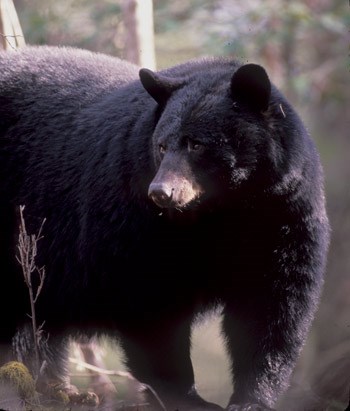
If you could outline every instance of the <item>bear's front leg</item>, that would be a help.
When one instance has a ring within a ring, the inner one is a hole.
[[[122,345],[126,354],[128,367],[135,378],[142,383],[150,386],[152,390],[147,390],[147,401],[153,411],[164,409],[152,392],[155,392],[167,410],[196,411],[218,411],[223,409],[217,405],[208,403],[199,396],[195,389],[194,374],[190,356],[190,346],[191,320],[185,320],[174,317],[170,317],[165,320],[155,322],[142,327],[137,334],[135,333],[124,336]]]
[[[227,409],[227,411],[275,411],[274,409],[261,405],[257,404],[249,403],[245,404],[235,405],[230,405]]]
[[[273,408],[280,395],[287,389],[291,375],[306,338],[318,304],[322,287],[327,243],[326,226],[322,226],[318,220],[307,217],[304,222],[300,217],[295,225],[283,226],[280,230],[281,235],[275,240],[275,246],[269,252],[268,241],[255,242],[255,254],[245,259],[238,268],[226,291],[223,327],[226,335],[227,347],[231,357],[232,365],[234,391],[229,403],[229,410],[246,410],[248,406],[265,409]],[[262,234],[268,230],[261,230]]]
[[[233,382],[234,392],[230,399],[227,411],[265,411],[273,409],[278,397],[286,390],[292,372],[304,341],[310,320],[310,304],[304,297],[295,295],[289,289],[282,290],[279,296],[267,292],[262,285],[255,293],[247,294],[236,299],[234,304],[230,304],[225,307],[223,324],[228,350],[232,360]]]

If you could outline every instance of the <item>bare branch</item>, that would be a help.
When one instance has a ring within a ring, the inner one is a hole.
[[[101,368],[87,363],[83,361],[70,357],[69,360],[72,363],[77,364],[84,367],[85,368],[96,372],[100,374],[102,374],[114,376],[121,376],[131,380],[135,380],[135,379],[130,373],[126,372],[107,370]],[[167,411],[167,409],[155,390],[150,385],[140,382],[141,388],[141,389],[145,389],[150,391],[160,406],[163,411]]]
[[[28,290],[30,302],[31,312],[28,316],[31,319],[35,353],[37,370],[37,376],[39,375],[40,371],[39,347],[43,332],[43,324],[38,327],[37,325],[35,309],[35,305],[44,285],[45,277],[45,268],[43,267],[39,268],[36,266],[37,246],[38,241],[43,238],[42,233],[43,227],[46,219],[43,220],[37,235],[28,235],[25,223],[24,214],[25,206],[21,205],[19,208],[20,219],[18,243],[17,247],[18,249],[18,255],[15,257],[21,266],[24,280]],[[32,276],[35,271],[37,274],[40,281],[35,291],[32,282]]]
[[[37,271],[39,275],[39,279],[40,281],[37,289],[36,294],[34,298],[34,303],[36,303],[37,299],[39,296],[42,290],[44,283],[46,272],[45,274],[45,269],[43,266],[41,269],[37,269]]]

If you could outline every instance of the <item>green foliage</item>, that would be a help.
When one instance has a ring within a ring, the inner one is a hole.
[[[197,0],[189,2],[184,0],[154,0],[154,14],[158,68],[166,67],[191,58],[203,55],[225,55],[239,58],[243,61],[256,61],[265,65],[275,82],[284,89],[293,102],[300,106],[318,103],[325,98],[345,100],[347,88],[342,84],[345,80],[344,71],[346,65],[347,49],[345,34],[350,23],[350,15],[346,1],[319,0],[297,1],[278,0],[235,2],[228,0]],[[51,44],[72,45],[123,57],[123,27],[121,9],[121,0],[104,0],[97,2],[90,0],[17,0],[15,2],[27,42],[31,44]],[[324,126],[318,131],[324,134]],[[306,115],[313,116],[313,112]]]
[[[121,11],[120,2],[111,0],[106,0],[99,2],[80,0],[63,0],[59,1],[51,0],[36,0],[26,1],[15,1],[15,3],[23,29],[25,37],[30,44],[72,45],[77,47],[88,48],[92,50],[101,51],[112,54],[120,54],[122,46],[120,42],[121,32],[120,34]]]

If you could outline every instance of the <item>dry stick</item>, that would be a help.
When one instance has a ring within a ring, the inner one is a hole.
[[[117,376],[121,376],[131,380],[135,380],[135,378],[128,372],[114,371],[110,370],[106,370],[96,366],[94,366],[83,361],[70,357],[69,360],[71,362],[78,365],[101,374]],[[149,385],[141,382],[141,386],[150,391],[159,404],[163,411],[167,411],[167,409],[155,390]]]
[[[37,243],[42,237],[41,232],[46,219],[43,220],[37,235],[28,235],[25,224],[23,213],[25,206],[21,205],[20,208],[20,220],[18,246],[17,246],[20,255],[15,257],[21,266],[24,280],[29,292],[31,315],[28,316],[31,318],[34,343],[37,378],[39,374],[40,359],[39,354],[39,347],[42,330],[42,325],[38,327],[37,325],[35,309],[35,304],[39,296],[43,286],[45,278],[45,271],[44,267],[39,269],[36,265],[35,261],[37,254]],[[39,284],[36,290],[34,292],[32,281],[32,275],[35,271],[39,276]]]

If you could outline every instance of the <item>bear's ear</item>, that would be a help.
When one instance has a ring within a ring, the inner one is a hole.
[[[262,112],[267,110],[271,93],[271,84],[268,76],[264,68],[259,65],[253,64],[246,64],[237,69],[231,80],[231,93],[233,100],[239,104],[245,105],[250,109],[257,112]]]
[[[142,68],[139,72],[140,79],[142,84],[145,89],[153,98],[158,104],[164,106],[171,95],[175,90],[179,88],[183,85],[183,81],[178,80],[165,77],[158,74],[146,68]]]

